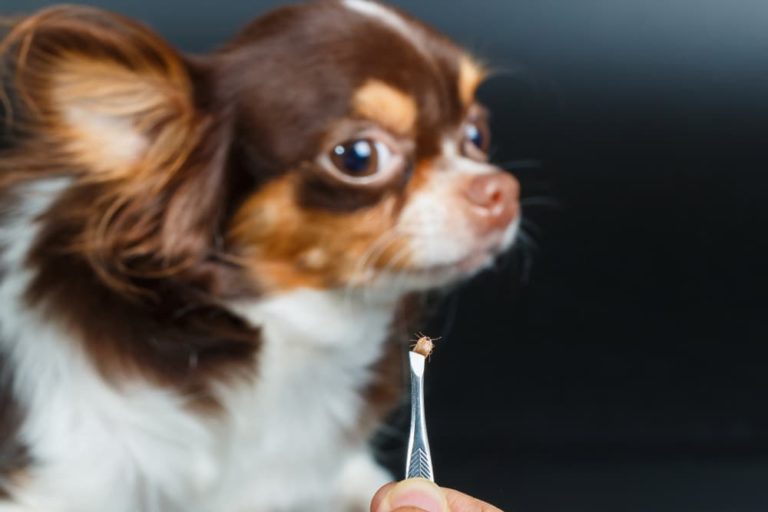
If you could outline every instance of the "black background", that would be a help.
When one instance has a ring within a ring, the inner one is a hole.
[[[514,169],[524,186],[526,226],[539,248],[526,244],[500,266],[448,297],[431,332],[444,335],[430,366],[429,414],[438,480],[520,512],[592,511],[761,512],[768,510],[768,377],[766,370],[768,226],[765,138],[768,133],[768,3],[761,0],[403,0],[396,3],[459,40],[499,71],[479,94],[494,113],[495,159]],[[157,1],[106,0],[93,2],[145,20],[183,49],[194,52],[212,49],[248,19],[282,1]],[[51,2],[27,0],[1,0],[3,12],[35,9]],[[396,435],[385,442],[384,458],[400,469],[401,439]]]

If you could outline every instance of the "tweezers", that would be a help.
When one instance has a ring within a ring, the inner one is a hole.
[[[411,390],[411,420],[405,473],[407,478],[424,478],[434,482],[434,477],[431,456],[427,434],[424,404],[424,376],[426,357],[421,354],[410,351],[409,355]]]

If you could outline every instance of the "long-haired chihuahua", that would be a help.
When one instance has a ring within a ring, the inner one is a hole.
[[[0,154],[0,512],[357,512],[365,510],[376,488],[391,478],[373,461],[367,441],[378,422],[399,399],[400,345],[392,341],[392,327],[405,296],[459,281],[485,268],[513,243],[519,222],[518,181],[488,162],[489,133],[486,109],[475,101],[475,90],[485,77],[484,68],[447,38],[393,8],[369,0],[322,0],[279,9],[255,20],[218,51],[202,56],[183,55],[146,27],[122,16],[89,7],[55,7],[12,20],[0,42],[3,124]]]

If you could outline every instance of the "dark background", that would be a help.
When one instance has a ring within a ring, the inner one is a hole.
[[[494,113],[496,160],[514,168],[524,187],[526,226],[538,248],[526,243],[499,268],[449,296],[431,332],[445,335],[430,366],[429,414],[438,480],[519,512],[765,512],[768,508],[768,375],[766,371],[768,222],[765,139],[768,134],[768,3],[762,0],[404,0],[395,2],[459,40],[499,71],[480,94]],[[223,41],[247,19],[283,2],[246,0],[232,2],[105,0],[90,2],[142,18],[186,51],[206,51]],[[400,471],[401,438],[390,435],[383,455]],[[1,0],[3,12],[34,9],[51,2],[27,0]]]

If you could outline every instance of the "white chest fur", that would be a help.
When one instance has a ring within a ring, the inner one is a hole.
[[[244,387],[222,393],[228,409],[232,414],[238,438],[243,439],[242,446],[254,447],[250,454],[242,452],[242,447],[231,446],[240,452],[234,456],[230,469],[253,474],[243,500],[270,495],[277,500],[269,510],[293,510],[289,505],[302,504],[301,510],[323,510],[316,499],[338,485],[339,472],[346,460],[356,458],[362,448],[356,431],[363,402],[361,392],[369,379],[371,366],[377,361],[392,318],[394,305],[390,303],[367,303],[340,293],[302,290],[250,306],[240,305],[234,308],[256,325],[262,325],[264,344],[261,354],[256,388]],[[225,489],[225,495],[236,496],[237,492]]]
[[[36,463],[18,488],[15,505],[0,505],[0,512],[254,512],[343,510],[329,501],[337,491],[345,463],[359,465],[364,446],[354,435],[362,405],[361,391],[381,350],[393,311],[393,301],[370,303],[335,292],[299,291],[254,304],[232,305],[239,312],[264,331],[255,379],[218,389],[225,413],[207,418],[185,408],[185,397],[135,381],[118,389],[104,384],[75,340],[60,326],[51,323],[42,312],[27,308],[21,297],[34,271],[24,268],[24,257],[35,235],[34,219],[67,183],[42,184],[36,192],[38,200],[20,209],[0,230],[0,238],[12,242],[1,256],[8,276],[0,285],[0,348],[14,364],[15,391],[27,414],[21,433]],[[361,496],[368,496],[386,475],[363,462],[365,476],[359,484]]]

